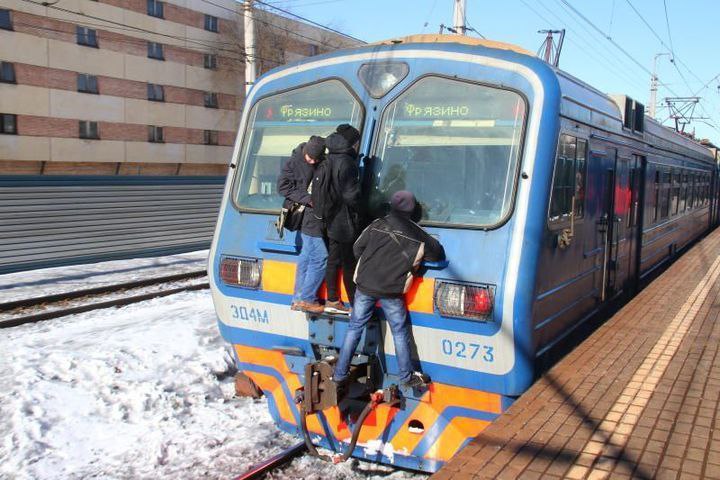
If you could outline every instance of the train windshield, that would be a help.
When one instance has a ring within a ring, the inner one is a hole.
[[[285,161],[289,158],[293,149],[313,135],[328,136],[339,124],[348,123],[361,130],[362,107],[348,89],[339,80],[329,80],[261,99],[253,107],[250,113],[239,164],[242,168],[240,180],[237,185],[236,196],[238,206],[255,210],[278,210],[282,204],[283,199],[277,191],[277,178]]]
[[[417,82],[386,108],[381,123],[369,197],[370,211],[376,216],[382,215],[394,191],[407,189],[413,192],[422,206],[422,218],[425,223],[482,226],[492,226],[502,221],[511,207],[526,109],[525,100],[518,94],[507,90],[438,77],[425,77]]]

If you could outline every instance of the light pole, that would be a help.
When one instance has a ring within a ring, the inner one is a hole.
[[[657,63],[657,59],[662,56],[667,56],[671,57],[671,61],[673,61],[671,53],[658,53],[654,55],[652,72],[650,86],[649,112],[649,116],[654,119],[656,114],[656,96],[658,88],[658,77],[656,71]]]

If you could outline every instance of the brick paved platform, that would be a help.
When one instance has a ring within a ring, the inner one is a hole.
[[[592,335],[548,372],[508,410],[434,476],[433,480],[495,478],[520,479],[553,478],[592,479],[611,478],[682,479],[699,478],[720,479],[720,355],[720,228],[692,248]]]

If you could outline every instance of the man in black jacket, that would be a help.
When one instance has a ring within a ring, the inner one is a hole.
[[[375,220],[364,230],[354,245],[355,256],[359,258],[355,273],[357,288],[349,325],[335,368],[333,379],[339,385],[345,384],[351,360],[365,327],[373,314],[375,305],[379,301],[392,332],[401,383],[405,386],[415,388],[425,383],[424,375],[413,371],[410,355],[410,334],[404,295],[412,285],[413,275],[421,261],[441,261],[446,257],[441,244],[410,219],[417,205],[413,194],[407,191],[398,191],[391,197],[391,211],[388,216]]]
[[[337,202],[326,222],[328,241],[328,261],[325,279],[328,291],[328,295],[324,310],[334,313],[349,313],[349,309],[341,302],[338,288],[338,270],[342,266],[343,282],[351,303],[354,299],[355,287],[352,276],[355,265],[355,259],[353,253],[353,244],[358,234],[358,214],[361,192],[357,154],[355,147],[360,138],[360,132],[349,124],[342,124],[337,127],[336,132],[326,137],[326,145],[328,149],[328,161],[332,171],[333,187],[336,193]]]
[[[313,136],[307,142],[301,144],[293,150],[291,157],[285,164],[278,179],[278,190],[285,198],[284,206],[288,207],[293,203],[299,203],[305,207],[300,231],[301,241],[301,251],[297,262],[294,292],[291,309],[319,313],[324,312],[324,307],[318,302],[317,291],[324,279],[328,254],[323,237],[324,227],[322,220],[313,215],[312,203],[309,188],[314,174],[315,166],[324,160],[325,143],[323,137]]]

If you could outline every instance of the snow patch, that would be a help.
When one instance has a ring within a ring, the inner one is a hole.
[[[266,399],[234,398],[232,352],[218,333],[217,322],[209,290],[180,294],[117,308],[95,311],[2,330],[0,346],[0,478],[23,480],[41,478],[66,479],[91,478],[116,479],[139,478],[228,479],[300,440],[279,430],[270,417]],[[272,475],[274,479],[423,479],[427,476],[353,459],[337,466],[305,455]],[[391,445],[381,447],[384,454],[392,453]]]

